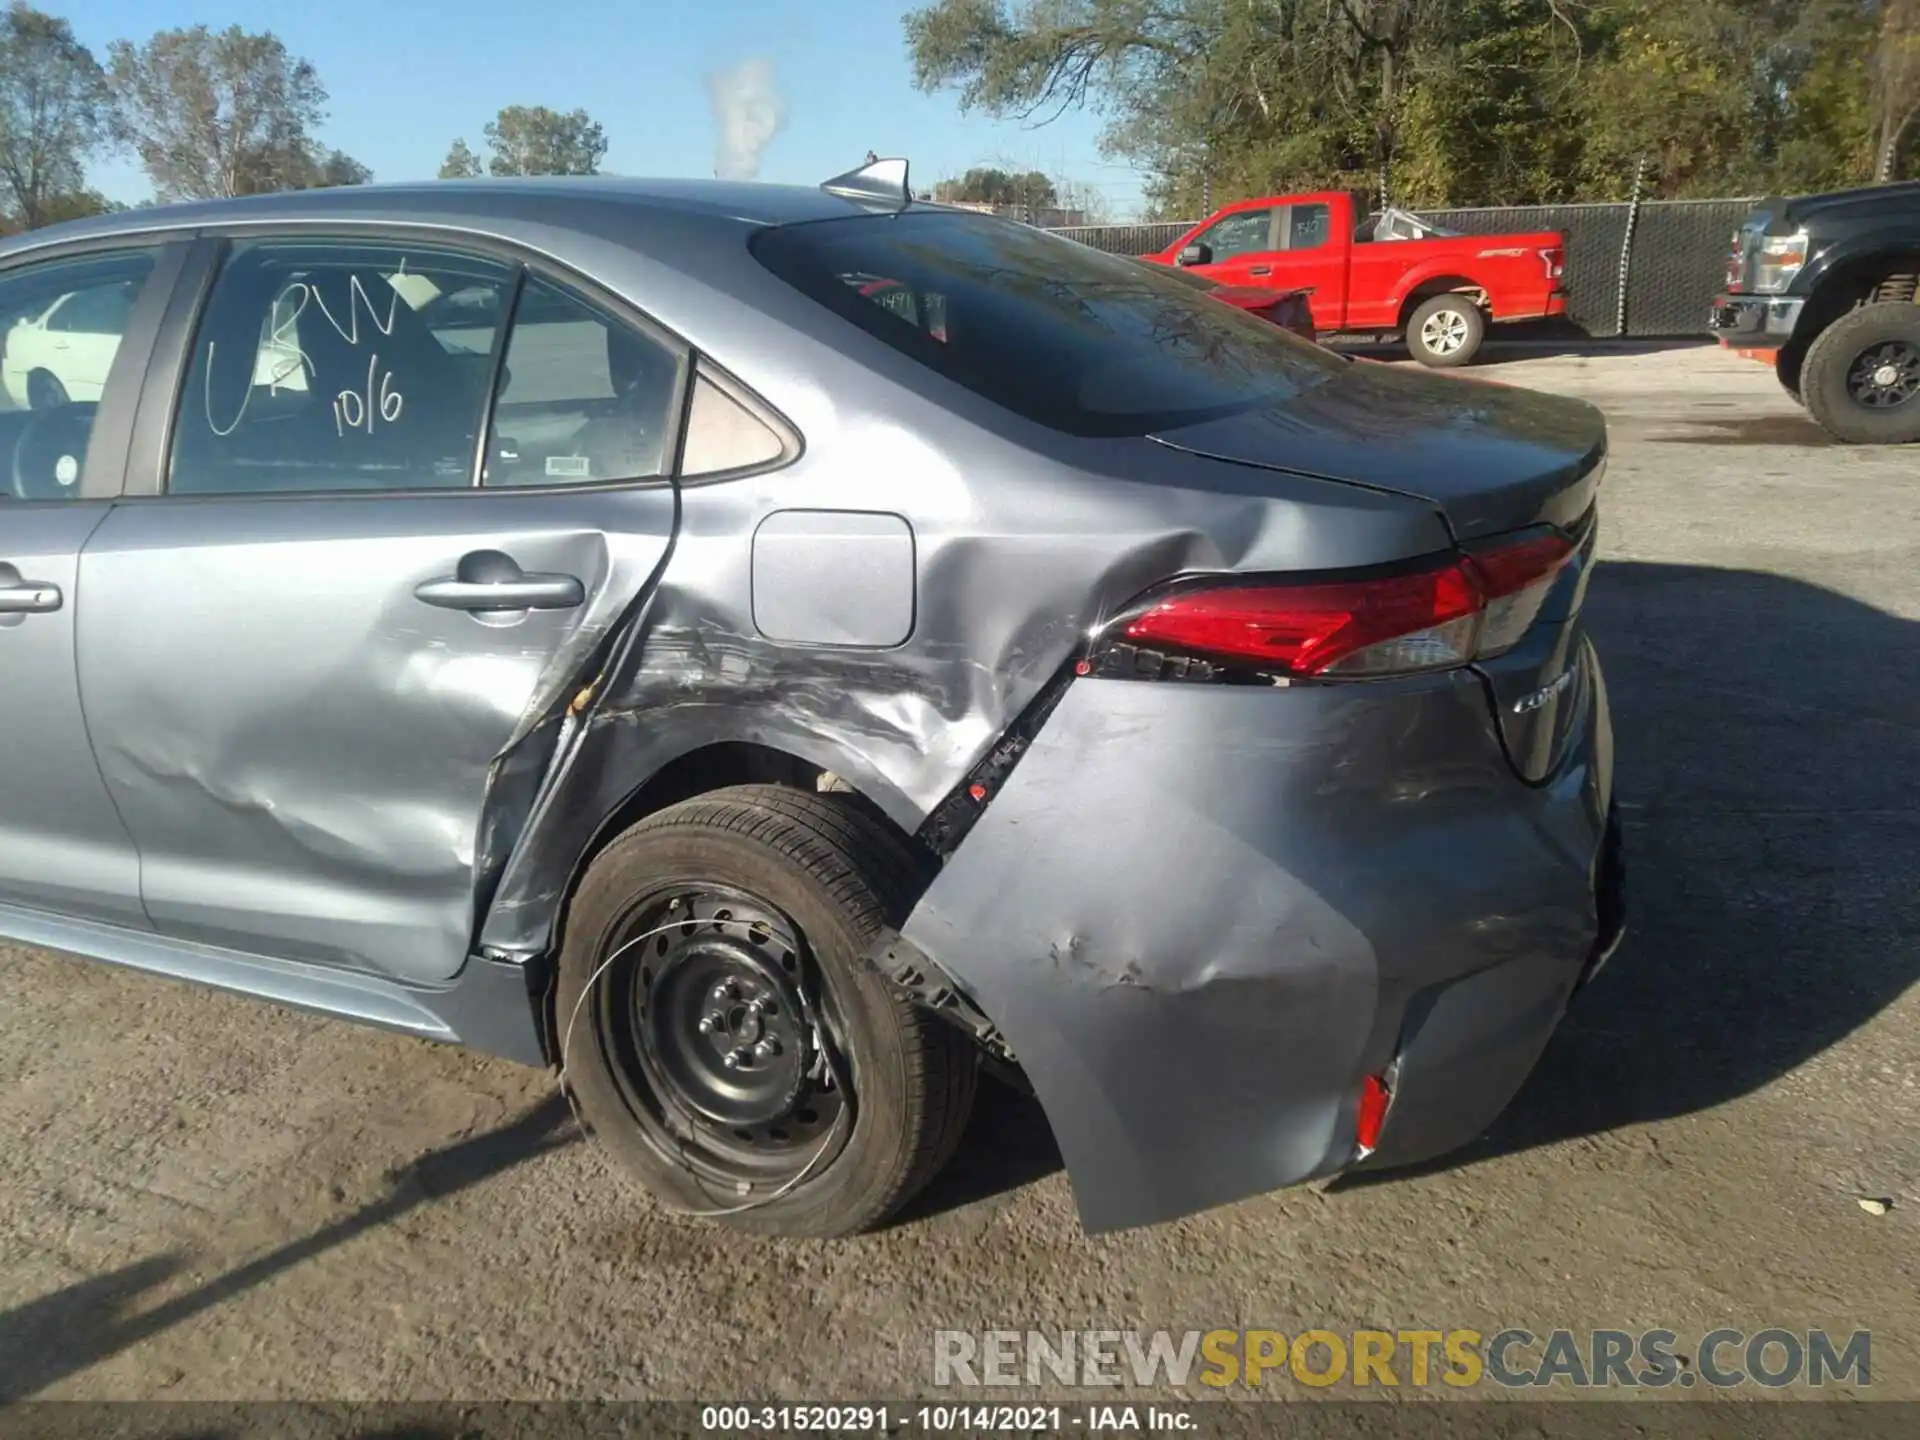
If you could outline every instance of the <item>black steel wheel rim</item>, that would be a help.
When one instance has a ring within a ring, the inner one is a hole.
[[[1920,346],[1904,341],[1890,341],[1869,347],[1858,355],[1848,370],[1847,385],[1849,394],[1858,404],[1871,409],[1889,409],[1911,403],[1920,392]]]
[[[737,890],[699,882],[663,887],[633,904],[604,951],[611,958],[593,1002],[603,1050],[624,1101],[651,1142],[722,1188],[717,1201],[787,1181],[831,1158],[822,1147],[843,1143],[851,1073],[837,1040],[838,1016],[800,928],[774,906]]]

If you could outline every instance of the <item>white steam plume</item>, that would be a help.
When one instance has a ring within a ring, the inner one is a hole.
[[[708,74],[707,85],[717,131],[715,174],[721,179],[750,180],[758,176],[761,154],[784,126],[786,117],[775,83],[773,63],[769,58],[750,57],[731,69]]]

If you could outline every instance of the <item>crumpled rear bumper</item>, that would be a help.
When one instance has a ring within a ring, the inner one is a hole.
[[[1394,1096],[1373,1164],[1424,1158],[1470,1140],[1500,1112],[1531,1068],[1613,925],[1602,906],[1612,777],[1611,731],[1599,669],[1582,641],[1586,702],[1563,760],[1545,784],[1525,785],[1505,760],[1483,684],[1470,673],[1350,686],[1265,688],[1085,680],[1072,684],[1028,752],[907,921],[902,934],[963,985],[1004,1033],[1048,1114],[1089,1231],[1154,1223],[1349,1167],[1359,1159],[1354,1126],[1361,1081],[1396,1067]]]

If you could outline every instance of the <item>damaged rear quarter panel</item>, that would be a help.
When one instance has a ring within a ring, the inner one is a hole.
[[[480,939],[490,951],[531,956],[549,947],[567,890],[607,819],[650,777],[689,752],[726,741],[763,745],[842,776],[910,833],[954,790],[1106,616],[1154,583],[1190,571],[1287,570],[1365,563],[1430,552],[1448,543],[1439,518],[1418,502],[1181,455],[1146,441],[1068,441],[1033,428],[1030,445],[1015,444],[913,393],[826,354],[776,397],[807,435],[805,456],[785,470],[685,489],[673,553],[616,670],[604,676],[581,733],[507,865]],[[787,644],[766,639],[754,626],[750,538],[768,513],[791,508],[898,513],[912,526],[916,569],[915,626],[907,643],[886,650]]]
[[[1089,1231],[1156,1223],[1343,1168],[1353,1159],[1352,1107],[1360,1079],[1390,1063],[1410,998],[1453,979],[1507,965],[1563,971],[1567,988],[1596,931],[1589,873],[1601,812],[1589,801],[1596,780],[1578,769],[1541,792],[1519,786],[1506,763],[1478,681],[1457,671],[1425,680],[1284,689],[1076,680],[1008,781],[910,917],[902,934],[965,985],[1010,1041],[1050,1119]]]
[[[801,440],[798,459],[767,473],[683,484],[673,549],[657,585],[614,644],[608,668],[579,678],[595,695],[560,751],[485,907],[478,940],[491,953],[528,958],[550,949],[570,884],[620,806],[672,761],[721,742],[755,743],[835,772],[911,832],[951,793],[1064,664],[1091,626],[1148,587],[1182,571],[1319,568],[1378,563],[1446,548],[1452,538],[1432,506],[1408,498],[1182,454],[1144,439],[1086,441],[1026,421],[916,365],[771,274],[750,255],[751,222],[724,229],[695,216],[654,219],[643,254],[620,227],[572,243],[574,258],[775,411]],[[785,508],[881,513],[907,521],[916,569],[913,633],[886,651],[774,643],[753,624],[750,539],[767,516]]]

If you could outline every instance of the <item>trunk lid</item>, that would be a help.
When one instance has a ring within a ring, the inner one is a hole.
[[[1424,500],[1436,507],[1468,553],[1545,525],[1555,527],[1575,546],[1530,628],[1518,643],[1501,655],[1477,661],[1509,759],[1520,776],[1534,783],[1552,774],[1591,699],[1591,663],[1578,619],[1598,539],[1594,504],[1605,466],[1608,438],[1602,413],[1586,402],[1507,386],[1411,372],[1357,360],[1347,372],[1276,405],[1155,434],[1159,444],[1213,459],[1347,483]]]
[[[1571,527],[1590,507],[1605,462],[1607,441],[1604,417],[1584,401],[1482,381],[1432,375],[1356,359],[1344,372],[1276,404],[1153,434],[1157,443],[1206,457],[1361,486],[1429,501],[1442,515],[1463,543],[1542,522]]]

